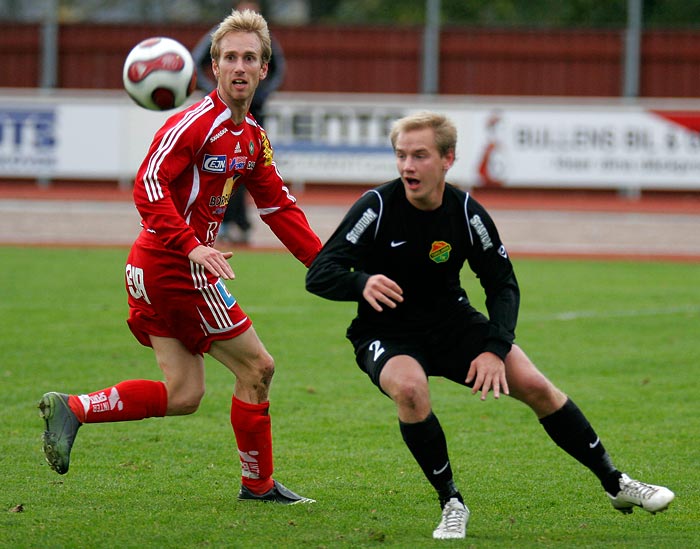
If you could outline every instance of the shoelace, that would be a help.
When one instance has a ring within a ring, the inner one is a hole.
[[[449,510],[445,509],[446,513],[443,514],[444,530],[451,532],[457,532],[461,531],[463,522],[466,515],[466,511],[463,507],[456,505],[449,504]]]
[[[649,499],[659,490],[656,488],[641,482],[632,480],[624,485],[621,489],[622,492],[628,495],[642,499]]]

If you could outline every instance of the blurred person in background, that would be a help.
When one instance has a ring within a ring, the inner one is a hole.
[[[233,253],[218,251],[214,246],[228,200],[238,185],[246,184],[266,223],[296,258],[308,267],[322,246],[277,170],[269,140],[249,112],[258,83],[265,80],[272,51],[266,19],[254,11],[233,11],[217,28],[212,37],[212,66],[218,87],[194,105],[170,117],[156,133],[134,183],[134,200],[142,220],[142,229],[130,251],[126,267],[129,312],[128,325],[139,343],[151,347],[166,381],[130,380],[87,394],[44,393],[39,406],[44,421],[43,448],[48,463],[59,475],[68,472],[73,442],[82,424],[140,420],[145,418],[191,414],[197,410],[205,393],[205,352],[223,364],[235,375],[229,419],[235,435],[241,470],[241,482],[238,499],[293,504],[314,501],[290,491],[273,478],[272,438],[268,396],[275,363],[259,338],[250,320],[223,282],[236,277],[228,261]],[[180,456],[179,449],[173,448],[173,456]]]
[[[550,439],[596,475],[614,508],[628,514],[636,506],[652,513],[664,511],[675,496],[665,487],[638,482],[617,470],[597,434],[577,405],[540,372],[514,340],[521,293],[512,264],[489,213],[467,193],[446,183],[446,174],[455,161],[457,130],[449,118],[433,113],[418,113],[396,121],[390,135],[400,177],[365,193],[350,209],[307,272],[306,287],[310,292],[331,300],[358,302],[357,314],[347,331],[359,366],[379,389],[395,402],[402,438],[437,494],[443,517],[432,535],[437,539],[465,538],[470,513],[455,482],[444,432],[431,406],[429,376],[442,377],[468,387],[484,401],[491,390],[496,400],[504,393],[530,406]],[[473,308],[461,284],[459,275],[466,261],[484,288],[488,317]],[[480,481],[479,465],[473,464],[471,478]]]
[[[241,185],[230,199],[219,234],[220,242],[248,244],[250,240],[251,223],[248,216],[246,190],[245,185]],[[264,127],[264,112],[265,104],[269,96],[280,87],[283,81],[286,68],[284,53],[281,47],[271,34],[272,55],[268,65],[268,73],[266,78],[261,81],[254,95],[250,108],[251,113],[259,125]],[[194,48],[192,54],[198,74],[197,85],[204,93],[209,93],[216,88],[216,81],[212,74],[210,49],[211,45],[211,35],[217,29],[215,27],[206,34],[202,38]],[[262,9],[261,2],[242,0],[234,3],[233,7],[239,11],[251,10],[264,15]]]

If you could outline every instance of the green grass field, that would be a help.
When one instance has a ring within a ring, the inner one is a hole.
[[[546,374],[573,397],[592,422],[619,467],[635,478],[669,486],[678,496],[668,512],[654,516],[638,510],[628,517],[615,512],[593,476],[552,444],[529,410],[511,399],[480,401],[462,388],[439,379],[432,382],[434,408],[447,433],[453,468],[472,515],[465,542],[433,541],[431,535],[440,515],[436,497],[401,441],[393,404],[376,390],[355,365],[344,331],[354,312],[354,304],[328,302],[304,292],[304,267],[284,253],[236,253],[232,263],[239,279],[228,283],[276,360],[277,370],[271,394],[277,477],[289,487],[319,501],[314,505],[288,507],[238,503],[239,467],[228,417],[233,379],[223,366],[208,358],[207,395],[196,415],[84,427],[77,436],[69,474],[60,477],[48,468],[40,448],[42,425],[35,403],[45,391],[89,392],[128,378],[161,378],[150,350],[139,345],[127,329],[123,275],[124,249],[1,248],[0,321],[0,385],[2,429],[0,460],[0,547],[436,547],[442,545],[473,547],[700,547],[700,264],[515,259],[523,296],[517,340]],[[474,277],[464,276],[472,301],[480,307],[484,301]]]

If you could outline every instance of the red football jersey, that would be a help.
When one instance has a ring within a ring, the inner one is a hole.
[[[199,102],[169,118],[156,134],[135,179],[134,198],[144,229],[152,236],[141,235],[139,246],[160,247],[186,255],[199,244],[213,246],[228,202],[237,186],[244,184],[255,202],[261,217],[285,246],[305,265],[309,266],[321,248],[320,240],[310,227],[306,218],[287,188],[275,165],[272,148],[265,132],[248,113],[242,125],[231,120],[231,112],[215,90]]]

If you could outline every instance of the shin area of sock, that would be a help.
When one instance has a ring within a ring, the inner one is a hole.
[[[126,380],[106,389],[83,395],[70,395],[68,404],[82,423],[96,423],[139,420],[151,417],[161,417],[165,416],[168,400],[167,389],[164,383],[160,381],[142,380]]]

